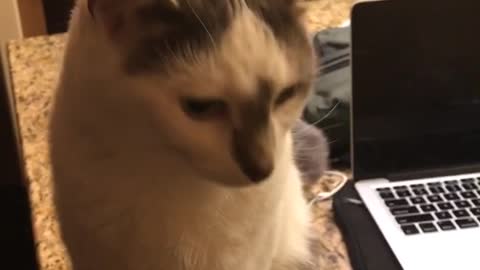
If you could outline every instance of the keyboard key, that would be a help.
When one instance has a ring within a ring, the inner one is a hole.
[[[392,188],[395,188],[393,189],[397,191],[402,190],[408,190],[408,187],[406,186],[396,186]]]
[[[413,197],[415,198],[411,198],[410,200],[412,204],[422,204],[426,203],[425,199],[421,197]]]
[[[396,200],[389,200],[385,201],[385,202],[387,206],[392,208],[395,207],[408,206],[410,205],[408,201],[405,199],[398,199]]]
[[[405,226],[401,226],[401,228],[406,235],[411,235],[418,234],[419,232],[419,231],[415,225],[403,225]]]
[[[436,206],[430,205],[422,205],[421,208],[424,212],[433,212],[438,210],[434,207]]]
[[[444,193],[445,193],[445,189],[444,189],[441,187],[430,187],[429,189],[431,193],[435,194]]]
[[[473,183],[474,182],[474,178],[465,178],[467,179],[462,179],[461,182],[464,183]]]
[[[438,223],[437,221],[438,228],[439,226],[441,230],[446,231],[451,230],[455,230],[456,228],[454,224],[450,221],[439,221]]]
[[[381,193],[382,192],[391,192],[391,189],[387,187],[385,188],[377,188],[376,190]]]
[[[409,186],[413,189],[416,189],[425,188],[425,185],[423,184],[414,184],[412,185]]]
[[[444,200],[438,195],[430,195],[432,196],[427,196],[428,201],[433,203],[437,202],[441,202]]]
[[[419,196],[426,195],[428,194],[427,190],[423,188],[419,189],[415,189],[414,188],[413,193]]]
[[[438,182],[433,182],[426,184],[430,187],[438,186],[442,186],[442,183]]]
[[[451,201],[456,200],[460,200],[460,197],[455,193],[446,193],[448,194],[444,194],[445,199]]]
[[[463,208],[467,208],[471,207],[471,204],[467,201],[457,201],[453,203],[457,206],[456,207],[461,209]]]
[[[454,185],[458,184],[458,181],[456,180],[451,180],[443,182],[446,184],[444,185]]]
[[[392,208],[391,211],[392,214],[396,216],[412,214],[416,214],[420,212],[416,206],[412,206],[410,207]]]
[[[461,191],[461,190],[460,186],[456,185],[450,185],[446,187],[448,191],[453,192],[457,192]]]
[[[466,183],[468,184],[463,184],[462,187],[466,190],[474,190],[478,189],[478,186],[476,184],[472,183]]]
[[[450,219],[452,218],[451,214],[448,212],[438,212],[434,214],[436,215],[435,216],[439,219],[441,220]]]
[[[391,192],[382,192],[379,194],[381,198],[386,199],[394,199],[395,197],[393,193]]]
[[[400,191],[396,191],[397,196],[401,198],[407,197],[411,197],[412,195],[410,191],[406,190],[398,190]]]
[[[473,199],[471,202],[476,206],[480,206],[480,199]]]
[[[457,218],[470,217],[470,215],[467,211],[462,209],[463,210],[457,210],[453,211],[453,213]]]
[[[463,198],[468,199],[477,198],[477,195],[474,193],[470,191],[464,191],[466,192],[461,192],[461,194]]]
[[[400,217],[397,217],[396,220],[400,225],[406,224],[422,222],[434,221],[434,217],[430,214],[421,214],[419,215],[412,215]]]
[[[476,216],[480,216],[480,208],[473,208],[469,210],[472,212],[471,213]]]
[[[464,219],[459,219],[454,222],[459,226],[459,227],[463,229],[468,228],[478,227],[478,223],[472,218],[468,218]]]
[[[450,210],[454,209],[453,205],[451,203],[447,202],[445,203],[438,203],[437,205],[439,209],[444,210]]]
[[[419,224],[419,225],[421,229],[424,233],[429,233],[438,231],[434,224],[432,223],[423,223]]]

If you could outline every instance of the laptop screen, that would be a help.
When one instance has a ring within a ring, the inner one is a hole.
[[[356,7],[352,14],[352,34],[353,140],[354,150],[353,159],[355,178],[385,177],[392,174],[475,165],[480,163],[480,36],[479,1],[428,1],[392,1],[365,3]]]

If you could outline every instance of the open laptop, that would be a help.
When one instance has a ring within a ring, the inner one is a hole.
[[[355,187],[404,270],[480,270],[479,250],[480,240],[480,33],[480,4],[479,0],[431,1],[392,1],[360,2],[354,6],[351,19],[352,35],[352,158]]]

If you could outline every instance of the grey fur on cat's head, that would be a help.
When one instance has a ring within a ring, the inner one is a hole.
[[[251,23],[250,27],[255,27],[259,34],[270,35],[286,49],[293,50],[288,54],[299,56],[297,60],[292,63],[309,61],[305,56],[311,54],[310,42],[307,42],[301,19],[304,10],[297,4],[298,0],[144,0],[131,1],[124,0],[87,0],[89,10],[92,16],[99,21],[106,33],[126,54],[124,63],[127,70],[132,73],[165,70],[186,62],[198,61],[198,54],[214,53],[226,38],[230,38],[232,30],[239,23]],[[249,13],[256,18],[244,18]],[[257,39],[258,45],[262,46],[262,40]],[[237,36],[239,43],[244,36]],[[311,76],[306,69],[305,76]],[[244,49],[255,49],[252,47]]]
[[[134,85],[133,98],[141,100],[153,119],[154,130],[159,130],[157,140],[167,149],[206,178],[227,184],[238,184],[250,181],[259,182],[271,175],[278,158],[284,150],[290,132],[299,117],[311,90],[311,84],[314,73],[313,53],[302,23],[300,10],[296,0],[142,0],[135,1],[118,0],[88,0],[89,11],[98,34],[108,40],[125,76],[131,80],[124,85]]]

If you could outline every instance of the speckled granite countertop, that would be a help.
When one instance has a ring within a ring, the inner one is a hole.
[[[46,136],[48,118],[50,110],[51,99],[59,72],[59,66],[64,48],[65,35],[55,35],[37,37],[23,40],[11,41],[8,45],[8,59],[22,142],[30,191],[37,248],[41,266],[41,270],[65,270],[70,269],[59,236],[51,194],[51,175],[47,152],[48,147]],[[315,226],[321,236],[323,253],[320,258],[322,269],[335,270],[351,270],[345,247],[338,229],[333,221],[331,209],[331,201],[316,204],[313,211],[315,215]],[[348,18],[353,0],[312,0],[304,2],[308,7],[308,14],[307,19],[310,30],[314,31],[338,25]],[[336,184],[334,179],[322,179],[319,184],[307,189],[307,197],[311,198],[315,191],[328,189]]]

